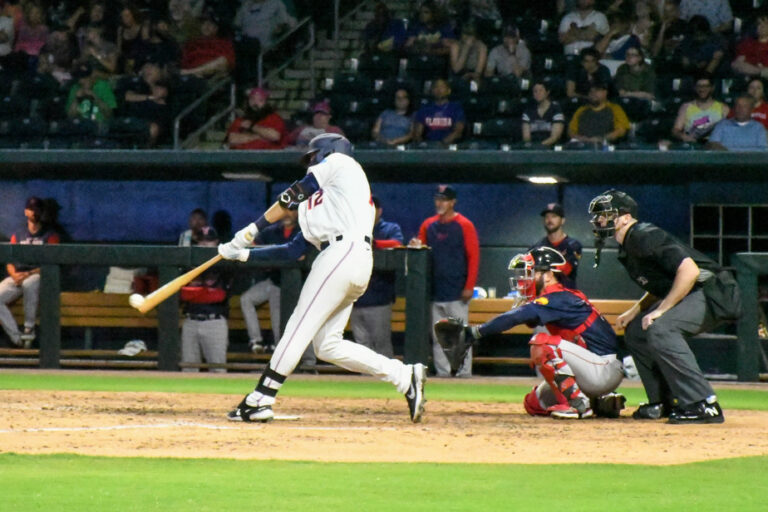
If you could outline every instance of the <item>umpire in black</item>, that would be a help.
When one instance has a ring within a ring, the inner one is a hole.
[[[625,329],[625,342],[635,362],[650,403],[642,404],[633,414],[634,419],[658,419],[669,416],[669,423],[723,423],[724,416],[711,385],[704,376],[686,340],[690,336],[713,329],[720,321],[709,305],[703,289],[708,279],[715,279],[723,271],[714,261],[673,238],[670,234],[650,223],[640,223],[637,219],[637,203],[626,193],[611,189],[591,200],[589,209],[599,252],[605,238],[613,236],[619,244],[618,258],[631,277],[646,293],[637,303],[617,318],[616,327]]]

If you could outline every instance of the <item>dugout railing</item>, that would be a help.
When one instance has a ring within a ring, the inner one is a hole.
[[[0,244],[0,263],[19,262],[41,265],[41,281],[38,340],[39,346],[39,367],[44,368],[59,368],[61,364],[61,267],[66,265],[123,266],[157,266],[161,284],[170,281],[187,268],[199,265],[215,254],[215,249],[198,247],[141,246],[64,244],[49,246],[35,246]],[[374,269],[396,271],[404,280],[405,307],[404,312],[404,358],[406,362],[427,361],[430,354],[430,325],[429,300],[431,259],[429,250],[400,249],[374,252]],[[768,274],[768,253],[739,253],[733,260],[744,301],[744,315],[738,324],[736,336],[728,336],[734,342],[729,344],[736,352],[736,375],[739,381],[756,381],[761,379],[760,366],[763,357],[758,332],[758,277]],[[172,371],[179,369],[179,301],[177,293],[157,307],[158,346],[157,353],[157,369]],[[297,302],[307,262],[248,262],[245,267],[280,267],[282,276],[281,310],[291,312]],[[283,328],[289,315],[282,315]],[[226,262],[222,265],[234,265]]]

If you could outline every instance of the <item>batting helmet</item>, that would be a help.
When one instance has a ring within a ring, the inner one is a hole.
[[[610,189],[593,199],[590,203],[588,211],[592,216],[591,221],[595,237],[601,239],[611,236],[615,233],[615,220],[622,215],[629,214],[633,217],[637,217],[637,204],[632,197],[624,192],[615,189]]]
[[[307,166],[313,165],[321,161],[330,154],[335,153],[341,153],[349,156],[353,156],[351,143],[348,139],[341,135],[333,133],[325,133],[315,136],[309,143],[308,149],[302,158],[302,163]]]

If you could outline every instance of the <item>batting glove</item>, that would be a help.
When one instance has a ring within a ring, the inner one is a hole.
[[[251,223],[242,229],[237,232],[231,242],[230,242],[235,249],[242,249],[251,245],[252,245],[256,235],[258,234],[258,229],[255,223]]]
[[[235,247],[232,241],[225,244],[219,244],[218,248],[218,252],[224,259],[231,260],[238,260],[245,263],[248,259],[250,251],[248,249]]]

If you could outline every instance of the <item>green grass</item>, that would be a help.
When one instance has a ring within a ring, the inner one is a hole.
[[[252,389],[257,379],[257,374],[227,378],[194,378],[181,375],[150,376],[89,374],[39,373],[10,372],[0,374],[0,389],[26,389],[59,390],[157,392],[208,393],[242,395]],[[367,379],[337,380],[329,378],[321,380],[289,379],[281,391],[281,396],[359,398],[392,398],[398,395],[390,384]],[[429,399],[447,401],[519,402],[530,389],[528,386],[433,379],[428,381],[426,391]],[[718,389],[715,385],[721,404],[727,409],[743,409],[768,410],[768,391],[735,389],[726,387]],[[633,406],[646,399],[644,390],[632,387],[618,390],[627,395],[628,405]]]
[[[616,465],[564,465],[410,464],[334,464],[306,462],[87,457],[71,455],[34,456],[5,454],[0,455],[0,480],[3,484],[2,510],[14,511],[79,512],[112,510],[131,511],[197,512],[234,510],[305,511],[496,511],[549,509],[575,511],[587,510],[720,511],[728,510],[749,511],[765,510],[768,482],[763,476],[768,465],[768,457],[756,457],[663,467]]]

